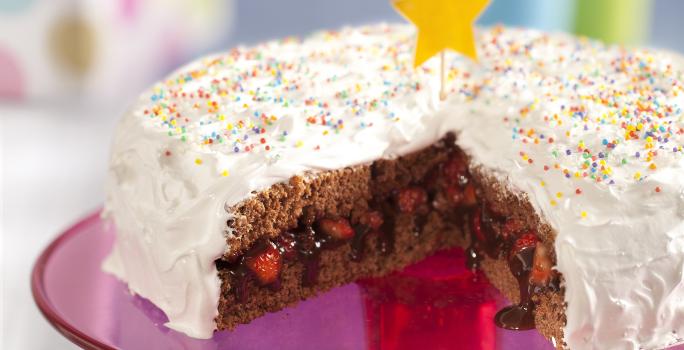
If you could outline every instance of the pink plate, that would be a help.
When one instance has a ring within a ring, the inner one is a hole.
[[[48,321],[62,334],[81,347],[95,349],[331,349],[550,349],[554,347],[535,331],[516,332],[503,330],[494,326],[492,318],[504,301],[481,275],[474,275],[464,267],[464,256],[460,250],[443,252],[385,278],[370,280],[337,288],[285,310],[267,315],[232,331],[218,332],[209,340],[193,339],[165,327],[166,315],[145,299],[131,295],[124,284],[100,270],[100,264],[111,248],[114,237],[113,229],[100,220],[99,213],[94,213],[59,236],[39,257],[32,274],[32,291],[37,304]]]

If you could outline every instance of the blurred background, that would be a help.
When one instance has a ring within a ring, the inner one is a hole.
[[[29,275],[34,259],[54,236],[84,215],[100,206],[104,198],[103,181],[106,172],[109,143],[113,128],[119,117],[143,89],[181,64],[201,54],[288,35],[303,35],[314,30],[381,21],[403,21],[385,0],[0,0],[0,253],[2,268],[0,349],[58,349],[74,347],[43,320],[32,300],[29,288]],[[502,24],[577,33],[614,43],[660,47],[684,53],[683,25],[684,0],[494,0],[479,22],[483,25]]]

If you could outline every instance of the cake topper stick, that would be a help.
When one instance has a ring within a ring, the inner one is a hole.
[[[489,0],[392,0],[393,5],[397,11],[416,26],[418,31],[414,60],[414,68],[419,66],[440,51],[440,99],[444,100],[446,96],[446,68],[445,49],[451,49],[475,60],[477,59],[473,26],[477,18],[489,4]]]
[[[447,95],[445,86],[446,84],[446,71],[445,54],[445,50],[440,51],[440,90],[439,94],[440,100],[445,100]]]

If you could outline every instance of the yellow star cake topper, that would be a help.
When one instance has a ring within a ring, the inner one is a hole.
[[[477,61],[473,26],[475,21],[488,5],[490,0],[393,0],[393,5],[399,13],[416,26],[418,30],[418,36],[415,50],[414,67],[419,66],[436,54],[446,49],[450,49],[463,54]]]
[[[490,0],[391,0],[396,10],[417,27],[417,42],[415,50],[414,67],[418,67],[437,53],[441,53],[440,58],[440,100],[446,100],[446,72],[444,50],[451,49],[477,61],[477,55],[473,27],[475,21],[488,5]]]

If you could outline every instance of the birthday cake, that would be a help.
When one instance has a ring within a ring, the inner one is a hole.
[[[184,67],[145,93],[120,123],[114,138],[105,211],[117,227],[117,241],[103,268],[128,283],[131,291],[150,300],[168,315],[168,327],[202,339],[323,291],[365,277],[385,275],[444,248],[464,247],[471,267],[480,269],[513,304],[497,313],[495,322],[512,330],[535,327],[559,348],[656,348],[679,342],[684,334],[682,271],[684,264],[684,186],[682,144],[684,140],[684,66],[679,56],[655,50],[625,49],[567,35],[498,27],[476,31],[478,63],[456,54],[446,54],[447,98],[440,100],[437,57],[414,70],[411,62],[416,31],[408,25],[375,25],[314,34],[306,39],[285,39],[205,57]]]

